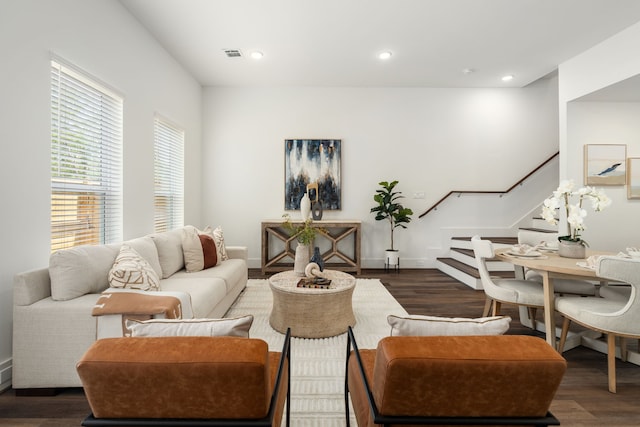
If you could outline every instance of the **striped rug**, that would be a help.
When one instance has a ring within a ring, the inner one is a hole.
[[[291,427],[345,427],[344,388],[344,381],[346,346],[346,333],[335,337],[316,339],[292,338],[291,347],[292,354],[291,403]],[[406,312],[377,279],[357,279],[353,297],[353,308],[356,319],[354,334],[360,348],[375,348],[380,338],[388,335],[390,330],[385,317],[390,314],[406,315]],[[263,339],[268,343],[271,350],[281,351],[284,336],[271,328],[268,321],[272,303],[272,296],[267,280],[249,280],[247,287],[227,313],[225,317],[234,317],[249,314],[254,314],[254,321],[250,331],[250,337]],[[352,427],[357,424],[350,409]]]

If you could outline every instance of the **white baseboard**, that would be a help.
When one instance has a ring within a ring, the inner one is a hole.
[[[12,359],[10,358],[0,363],[0,392],[11,387],[12,369]]]

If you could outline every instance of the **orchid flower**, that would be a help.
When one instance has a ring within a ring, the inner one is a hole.
[[[586,229],[585,220],[587,212],[583,207],[583,202],[586,198],[590,200],[592,209],[597,212],[602,210],[611,205],[612,201],[604,192],[592,187],[587,186],[574,190],[575,184],[573,180],[563,180],[557,189],[550,198],[544,200],[541,213],[542,218],[551,224],[555,225],[559,224],[556,215],[559,208],[564,207],[566,216],[567,226],[567,236],[561,236],[568,240],[586,243],[580,239],[580,232]],[[571,198],[577,198],[576,203],[571,204]]]

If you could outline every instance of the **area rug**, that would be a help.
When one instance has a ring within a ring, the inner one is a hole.
[[[291,345],[291,427],[345,427],[344,388],[344,381],[347,333],[335,337],[316,339],[292,338]],[[357,279],[352,301],[356,324],[353,328],[359,348],[376,348],[378,341],[382,338],[389,335],[390,329],[386,319],[389,314],[404,315],[408,314],[377,279]],[[272,351],[281,351],[285,336],[270,328],[269,319],[272,303],[272,295],[267,280],[249,280],[246,288],[227,313],[226,318],[252,314],[255,318],[249,333],[251,337],[265,340]],[[357,426],[351,409],[351,426]]]

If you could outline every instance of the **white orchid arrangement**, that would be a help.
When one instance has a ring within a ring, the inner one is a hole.
[[[585,199],[590,200],[593,210],[597,212],[602,210],[609,206],[612,202],[603,191],[598,191],[596,188],[587,186],[574,190],[575,185],[573,180],[563,180],[560,184],[557,190],[553,192],[553,196],[544,200],[541,215],[546,221],[554,225],[559,224],[556,215],[559,207],[564,206],[566,215],[567,225],[567,236],[559,236],[559,240],[567,240],[581,243],[586,246],[589,246],[585,241],[580,238],[580,232],[586,229],[584,220],[587,215],[586,210],[582,207]],[[577,201],[574,205],[570,203],[572,197],[577,197]]]

